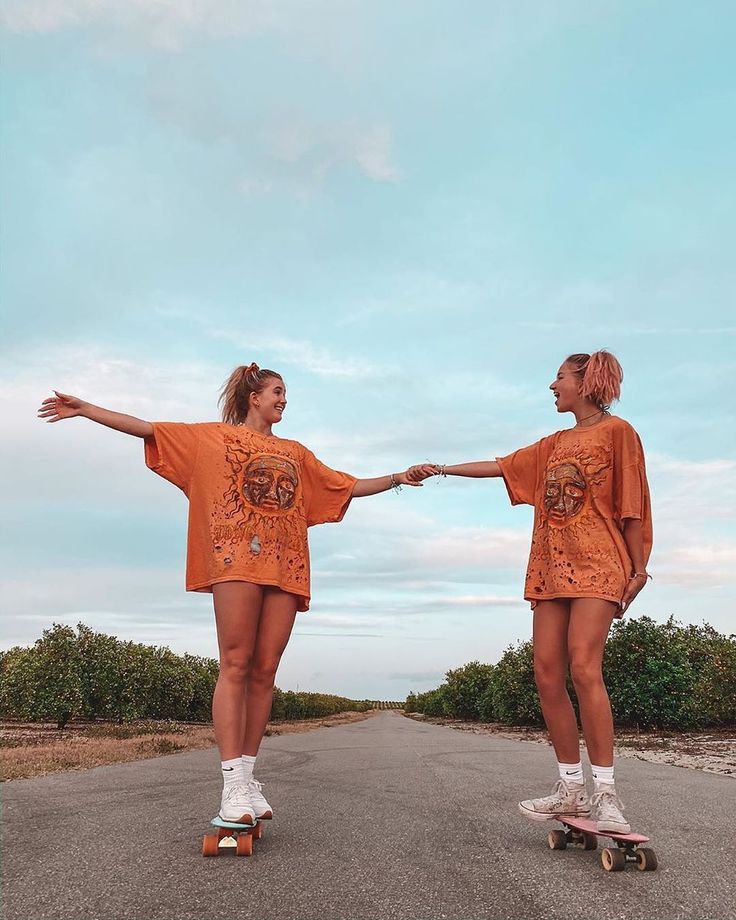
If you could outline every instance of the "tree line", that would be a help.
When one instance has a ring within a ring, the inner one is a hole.
[[[638,619],[627,618],[614,623],[605,649],[603,669],[616,724],[621,727],[681,730],[736,725],[736,635],[724,636],[708,624],[683,626],[672,618],[662,625],[643,615]],[[543,725],[543,720],[534,679],[532,641],[527,641],[508,647],[495,665],[475,661],[447,672],[445,682],[438,687],[423,693],[410,693],[405,704],[405,710],[437,716],[523,726]],[[569,690],[577,711],[574,689],[570,681]]]
[[[120,723],[143,719],[194,722],[211,722],[211,698],[220,670],[215,659],[186,654],[179,656],[167,648],[120,640],[116,637],[97,632],[81,623],[75,628],[54,623],[32,647],[15,647],[0,654],[0,717],[40,722],[55,721],[61,729],[72,719],[111,720]],[[271,720],[315,718],[349,710],[365,711],[374,707],[371,701],[358,701],[330,694],[285,691],[275,688]]]

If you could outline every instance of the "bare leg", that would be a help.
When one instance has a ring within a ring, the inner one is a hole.
[[[266,588],[262,608],[247,687],[245,706],[246,714],[243,738],[242,752],[247,755],[256,756],[270,715],[276,671],[291,634],[296,614],[297,596],[276,588]]]
[[[570,657],[571,674],[580,706],[581,720],[590,762],[602,767],[613,765],[613,723],[610,703],[602,672],[602,662],[605,644],[612,621],[618,610],[618,605],[612,602],[591,598],[577,598],[572,600],[567,643]]]
[[[220,660],[220,673],[213,696],[212,713],[216,739],[222,761],[240,757],[243,732],[244,702],[263,602],[264,590],[261,586],[243,582],[232,581],[213,585],[213,593]]]
[[[540,697],[541,707],[550,738],[558,760],[564,763],[577,763],[580,758],[579,735],[576,716],[567,690],[568,656],[567,644],[570,618],[570,602],[564,599],[538,601],[534,609],[533,632],[534,663],[535,679]]]

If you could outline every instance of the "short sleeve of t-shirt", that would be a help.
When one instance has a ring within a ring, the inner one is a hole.
[[[613,435],[614,460],[614,516],[620,522],[627,519],[644,520],[647,514],[649,500],[643,449],[638,434],[629,424],[618,426]]]
[[[343,518],[351,499],[356,478],[346,473],[333,470],[317,459],[311,451],[305,449],[302,464],[302,470],[306,516],[308,526],[324,523],[338,522]]]
[[[144,438],[145,462],[149,468],[181,489],[187,494],[196,463],[201,424],[153,422],[153,435]]]
[[[541,480],[552,445],[553,437],[547,437],[527,447],[521,448],[509,455],[497,458],[508,493],[512,505],[523,504],[535,505],[536,491]]]

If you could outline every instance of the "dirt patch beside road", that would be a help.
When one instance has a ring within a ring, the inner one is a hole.
[[[212,724],[202,724],[147,721],[121,724],[105,723],[69,723],[62,732],[51,724],[0,722],[0,777],[5,781],[142,759],[183,751],[205,749],[216,746]],[[347,712],[315,719],[270,723],[266,731],[266,736],[305,731],[359,721],[371,717],[378,710],[371,710],[365,713]]]
[[[617,731],[615,741],[615,756],[672,765],[714,773],[736,776],[736,727],[705,732],[643,732]],[[448,726],[457,730],[493,735],[532,743],[549,744],[546,731],[527,727],[514,728],[496,723],[484,723],[427,717],[417,713],[404,713],[410,718]]]

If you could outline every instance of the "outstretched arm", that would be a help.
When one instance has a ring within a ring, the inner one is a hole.
[[[499,464],[495,461],[478,461],[447,466],[446,464],[439,468],[439,475],[450,475],[474,478],[481,478],[500,477],[502,474]]]
[[[431,470],[430,475],[446,476],[450,475],[474,478],[500,477],[502,473],[499,465],[496,461],[479,461],[447,466],[434,464],[411,467],[407,472],[411,479],[414,475],[415,470]]]
[[[352,493],[352,497],[363,497],[380,493],[400,485],[421,486],[422,480],[434,475],[432,464],[413,466],[406,471],[370,479],[357,479]]]
[[[43,401],[38,412],[38,417],[49,422],[55,422],[77,416],[81,416],[115,430],[138,437],[144,438],[153,435],[153,427],[150,422],[131,416],[105,409],[79,399],[73,396],[54,391],[56,395]]]

